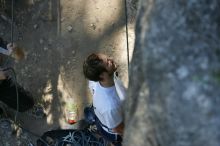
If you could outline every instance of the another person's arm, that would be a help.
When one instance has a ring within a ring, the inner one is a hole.
[[[0,47],[0,53],[8,56],[11,56],[17,60],[19,60],[23,59],[25,55],[24,54],[23,50],[17,47],[16,44],[9,43],[8,45],[7,43],[7,49],[2,47]]]
[[[13,46],[10,42],[10,44],[7,44],[7,48],[4,48],[2,43],[1,47],[0,45],[0,53],[5,55],[10,56],[12,53],[14,49],[15,51],[16,46],[15,43]]]

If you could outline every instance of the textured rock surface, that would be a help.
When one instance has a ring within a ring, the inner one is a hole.
[[[132,146],[136,145],[141,146],[220,146],[220,92],[219,88],[220,84],[220,20],[220,1],[216,0],[209,1],[205,0],[195,1],[197,0],[178,0],[180,1],[172,0],[168,1],[164,0],[142,0],[140,4],[136,27],[136,39],[134,52],[130,70],[129,93],[129,98],[126,102],[126,127],[124,145],[128,146]]]

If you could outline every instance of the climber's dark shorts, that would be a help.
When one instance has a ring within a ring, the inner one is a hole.
[[[15,83],[11,80],[13,79],[5,79],[0,81],[0,100],[8,106],[16,110],[17,108],[17,96]],[[30,93],[28,92],[22,87],[18,84],[17,85],[18,92],[19,98],[19,107],[18,111],[21,112],[27,111],[29,109],[33,107],[34,103],[34,101]]]

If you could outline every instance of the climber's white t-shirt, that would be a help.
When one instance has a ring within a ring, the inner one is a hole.
[[[93,95],[93,104],[95,113],[99,119],[102,123],[103,124],[109,128],[112,129],[116,127],[123,121],[122,114],[122,102],[119,97],[116,91],[116,87],[115,86],[109,87],[105,87],[101,86],[99,82],[89,81],[89,87]],[[104,129],[106,130],[105,127]]]

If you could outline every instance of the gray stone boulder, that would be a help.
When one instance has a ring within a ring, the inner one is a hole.
[[[136,25],[136,36],[135,47],[132,61],[130,67],[128,98],[125,105],[125,124],[126,128],[124,138],[124,146],[220,146],[220,1],[218,0],[159,0],[142,0],[139,7]]]

